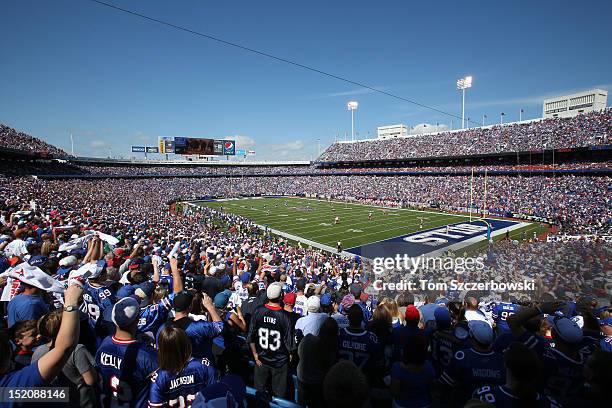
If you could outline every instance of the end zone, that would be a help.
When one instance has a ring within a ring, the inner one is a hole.
[[[491,238],[529,225],[529,223],[509,220],[491,219],[486,219],[486,223],[482,219],[470,221],[460,222],[396,237],[347,249],[346,251],[365,258],[372,259],[376,257],[393,257],[406,254],[410,257],[426,256],[431,257],[437,256],[446,251],[456,251],[483,240],[487,239],[487,222],[491,227]]]

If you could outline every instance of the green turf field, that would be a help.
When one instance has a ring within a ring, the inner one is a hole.
[[[384,209],[387,213],[383,213],[383,207],[378,207],[356,204],[351,204],[290,197],[286,198],[261,198],[206,202],[197,202],[198,205],[216,208],[223,207],[224,211],[247,217],[256,223],[335,248],[338,241],[342,241],[342,246],[346,249],[427,229],[443,226],[468,220],[470,217],[440,213],[401,209]],[[340,223],[335,226],[334,219],[338,215]],[[371,211],[373,220],[368,220],[368,215]]]

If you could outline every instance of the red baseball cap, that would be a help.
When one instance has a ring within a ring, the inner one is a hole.
[[[413,305],[409,305],[406,309],[405,316],[406,321],[419,321],[420,319],[420,314],[417,308]]]
[[[283,300],[284,304],[293,306],[295,303],[297,295],[295,293],[291,292],[284,295]]]

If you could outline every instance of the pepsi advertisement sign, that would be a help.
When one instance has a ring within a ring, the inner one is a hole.
[[[234,155],[236,154],[235,150],[235,141],[231,140],[225,140],[223,146],[223,155]]]

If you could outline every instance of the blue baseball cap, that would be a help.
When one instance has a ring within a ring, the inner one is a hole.
[[[243,284],[247,284],[250,280],[250,273],[248,272],[243,272],[240,276],[240,280]]]
[[[225,275],[220,279],[222,287],[223,286],[225,286],[231,282],[231,280],[229,276],[227,275]]]
[[[152,282],[147,281],[142,283],[138,285],[136,285],[136,288],[135,293],[141,297],[146,298],[150,298],[155,288],[155,284]],[[138,290],[141,290],[144,296],[140,296]]]
[[[434,312],[434,316],[436,323],[437,327],[444,329],[450,328],[452,320],[449,310],[445,307],[437,307]]]
[[[553,318],[552,325],[553,330],[559,337],[559,338],[568,343],[574,344],[579,343],[582,339],[583,335],[582,330],[579,326],[578,323],[564,316],[556,316]]]
[[[612,328],[612,317],[607,317],[601,321],[601,326],[611,326]]]
[[[232,292],[226,289],[215,296],[213,302],[215,307],[219,309],[226,307],[229,301]]]
[[[28,262],[31,266],[39,267],[45,264],[48,260],[49,259],[45,256],[41,255],[38,255],[31,257]]]
[[[326,293],[322,295],[320,299],[320,304],[323,306],[327,306],[331,305],[332,300],[332,296],[328,293]]]
[[[494,339],[494,335],[492,327],[486,322],[481,320],[473,320],[468,323],[470,336],[479,343],[483,345],[488,345],[492,344]]]
[[[63,276],[73,270],[73,267],[69,266],[67,267],[59,267],[57,270],[56,274],[60,276]]]

